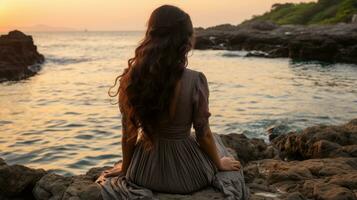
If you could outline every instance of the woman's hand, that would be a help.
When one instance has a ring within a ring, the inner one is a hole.
[[[105,178],[118,176],[123,173],[121,164],[119,165],[117,165],[112,168],[112,169],[104,171],[104,176]]]
[[[240,170],[241,166],[240,162],[231,157],[223,157],[220,159],[220,163],[219,170],[222,171],[233,171]]]

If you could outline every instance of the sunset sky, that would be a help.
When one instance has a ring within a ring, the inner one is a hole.
[[[158,6],[164,4],[170,4],[179,6],[191,15],[195,27],[201,26],[205,27],[225,23],[237,24],[241,22],[245,19],[249,19],[252,15],[261,14],[270,9],[271,5],[275,3],[292,2],[308,2],[314,0],[219,0],[173,0],[169,1],[155,0],[57,0],[0,0],[0,31],[4,31],[16,27],[24,27],[38,25],[46,25],[56,27],[66,27],[79,30],[87,29],[90,30],[144,30],[146,22],[152,10]]]

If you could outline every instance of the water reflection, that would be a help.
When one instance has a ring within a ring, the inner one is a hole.
[[[120,141],[121,129],[120,116],[117,106],[111,104],[106,91],[113,83],[115,77],[126,65],[143,33],[139,32],[114,32],[94,33],[33,33],[40,52],[45,54],[47,61],[38,75],[16,83],[12,82],[0,84],[1,91],[0,98],[0,156],[11,164],[18,163],[52,170],[63,174],[82,173],[92,167],[112,164],[121,158]],[[298,130],[311,125],[321,123],[342,123],[357,116],[357,67],[353,65],[322,65],[318,63],[294,63],[286,59],[245,58],[243,52],[209,51],[194,51],[189,61],[189,67],[204,72],[208,78],[210,89],[210,108],[212,115],[210,122],[213,131],[223,134],[233,132],[244,133],[252,137],[266,138],[265,130],[271,126],[283,126],[290,130]]]

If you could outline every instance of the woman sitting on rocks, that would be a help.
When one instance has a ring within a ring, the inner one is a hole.
[[[115,94],[109,94],[113,97],[118,96],[120,110],[122,114],[122,147],[123,161],[112,169],[103,173],[97,181],[101,188],[103,200],[120,199],[155,199],[154,192],[181,194],[189,194],[209,186],[213,186],[223,193],[226,199],[239,200],[248,199],[249,195],[246,187],[240,162],[234,159],[226,150],[219,136],[211,132],[209,125],[209,118],[208,99],[209,91],[206,76],[201,72],[187,69],[187,55],[193,45],[193,26],[189,15],[175,6],[164,5],[153,11],[149,20],[145,37],[135,51],[135,56],[128,61],[128,66],[121,75],[116,78],[114,87],[119,83],[119,87]],[[195,134],[191,135],[192,124],[195,130]]]

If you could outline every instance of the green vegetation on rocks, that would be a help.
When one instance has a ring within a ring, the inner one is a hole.
[[[357,14],[357,0],[318,0],[317,2],[301,3],[296,4],[292,3],[284,3],[282,4],[278,3],[273,5],[270,11],[263,14],[259,16],[255,16],[251,19],[247,21],[265,20],[269,20],[281,25],[288,24],[299,24],[303,25],[318,24],[333,24],[343,22],[347,23],[351,21],[354,14]]]

